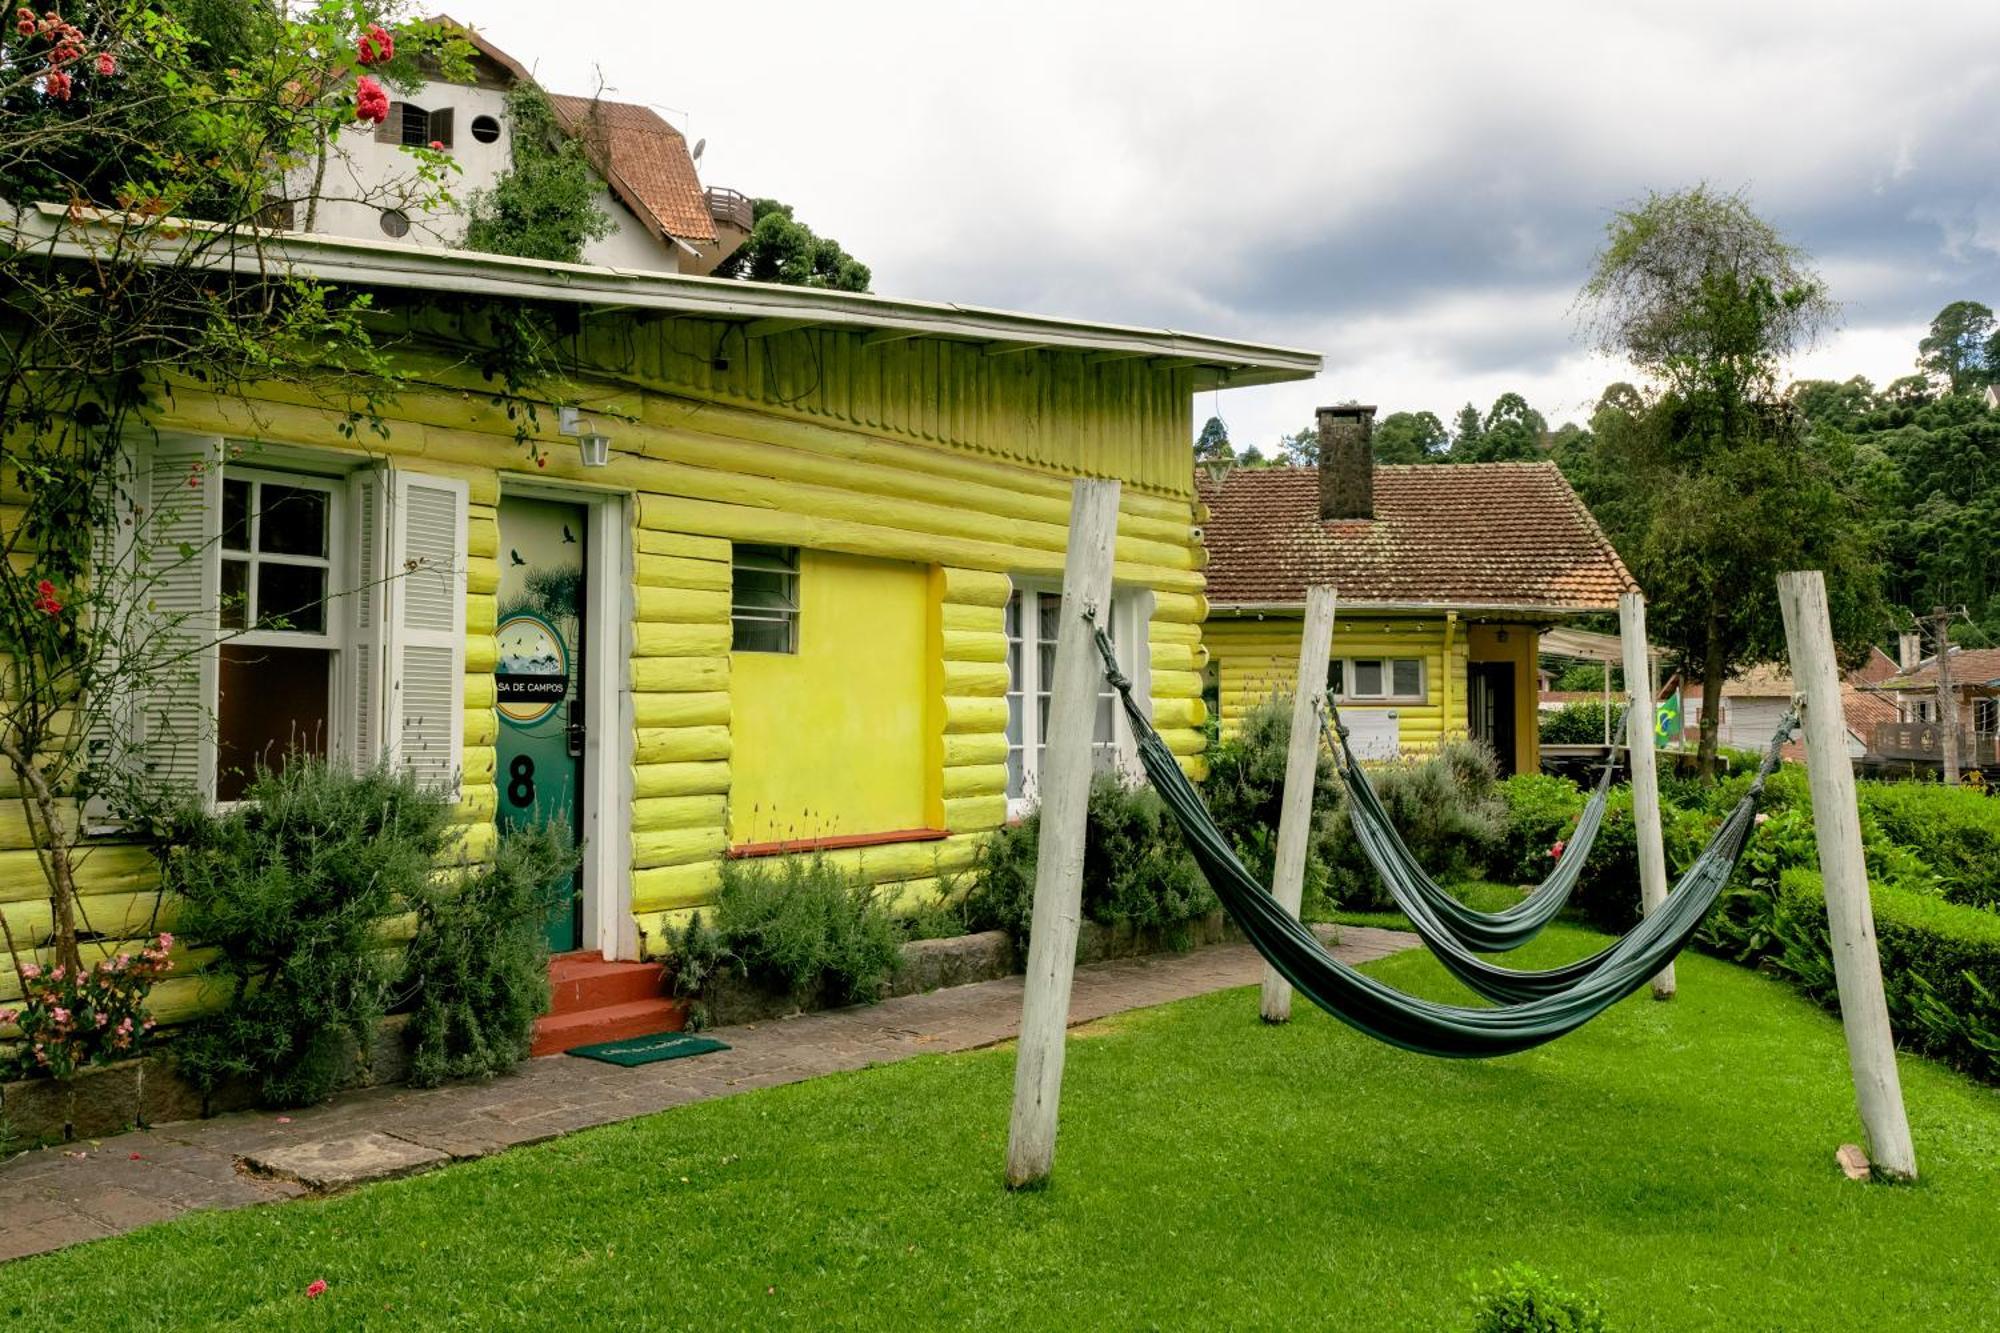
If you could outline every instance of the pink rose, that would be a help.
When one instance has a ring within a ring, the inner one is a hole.
[[[99,76],[110,77],[116,74],[117,66],[115,58],[108,52],[100,52],[96,59],[96,68]]]
[[[379,124],[387,120],[390,105],[388,94],[372,76],[364,75],[356,83],[356,118]]]

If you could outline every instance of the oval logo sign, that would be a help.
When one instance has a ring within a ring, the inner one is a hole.
[[[509,617],[497,627],[497,659],[495,671],[496,705],[502,717],[518,726],[532,725],[549,716],[567,698],[570,662],[567,646],[554,626],[537,614],[522,612]]]

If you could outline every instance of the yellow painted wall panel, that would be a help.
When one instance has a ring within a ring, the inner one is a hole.
[[[730,595],[726,587],[721,590],[675,587],[640,586],[636,590],[636,616],[640,622],[687,622],[697,624],[726,624],[730,617]]]
[[[944,601],[962,605],[992,608],[1003,608],[1012,594],[1012,581],[1004,575],[986,571],[945,566],[942,571]]]
[[[1005,698],[947,696],[944,700],[945,721],[944,729],[947,734],[962,734],[986,732],[1004,732],[1008,724],[1009,706]]]
[[[732,730],[738,742],[733,770],[730,837],[737,844],[878,833],[925,827],[931,786],[925,754],[934,723],[928,703],[929,567],[806,550],[800,554],[798,648],[795,653],[737,652],[731,658]]]
[[[943,687],[947,696],[983,697],[1003,697],[1008,687],[1008,671],[1004,661],[997,663],[977,663],[946,661],[943,666]]]
[[[941,608],[941,629],[948,631],[965,631],[1004,634],[1004,610],[1000,607],[975,606],[946,601]]]
[[[151,890],[158,885],[157,861],[143,848],[116,844],[91,844],[80,854],[74,866],[75,881],[80,895]],[[0,903],[47,898],[49,890],[38,852],[22,850],[0,852]]]
[[[726,794],[730,786],[730,766],[726,761],[651,763],[635,765],[633,776],[635,797],[642,801],[653,798],[711,794]]]
[[[699,861],[710,861],[722,854],[726,847],[725,836],[720,828],[703,829],[675,829],[634,833],[632,837],[633,865],[639,869],[686,864]]]
[[[943,632],[943,655],[946,660],[968,663],[1006,663],[1008,641],[1004,633],[995,631],[982,632],[947,630]]]
[[[719,655],[707,657],[678,656],[651,658],[635,658],[630,662],[631,686],[635,693],[659,693],[728,691],[730,674],[728,657]]]
[[[634,755],[636,765],[667,764],[711,760],[726,760],[732,758],[732,734],[729,726],[640,729],[636,735]]]
[[[643,523],[635,539],[639,555],[654,555],[714,562],[726,569],[731,558],[731,542],[725,539],[667,530],[647,529]]]
[[[729,694],[725,691],[675,693],[634,693],[633,698],[634,724],[641,729],[694,726],[728,726],[730,710]]]
[[[637,623],[632,628],[632,648],[635,657],[698,658],[714,658],[729,652],[731,637],[730,626],[726,620],[718,624],[666,623]]]
[[[726,561],[698,559],[641,552],[634,557],[634,581],[641,587],[661,587],[710,590],[726,593],[731,589],[731,569]]]
[[[631,821],[634,832],[655,832],[680,829],[721,828],[727,803],[725,794],[673,796],[634,800]]]
[[[944,769],[942,792],[946,799],[1000,794],[1004,796],[1009,772],[1004,764],[985,764],[950,767]]]
[[[1004,764],[1008,754],[1008,744],[1004,733],[986,733],[970,735],[946,735],[943,748],[943,759],[946,768],[966,766]]]
[[[1004,794],[945,799],[945,827],[955,833],[970,832],[997,828],[1007,821],[1007,800]]]

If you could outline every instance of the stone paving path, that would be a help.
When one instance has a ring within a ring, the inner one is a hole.
[[[508,1077],[423,1091],[392,1087],[351,1093],[326,1106],[291,1113],[241,1112],[22,1154],[0,1164],[0,1261],[121,1233],[199,1208],[233,1208],[288,1199],[417,1171],[691,1103],[925,1054],[968,1050],[1014,1039],[1018,1030],[1023,980],[1017,976],[845,1009],[714,1031],[733,1049],[700,1057],[629,1068],[557,1055],[528,1062]],[[1257,981],[1261,960],[1246,944],[1224,944],[1181,955],[1157,955],[1084,966],[1075,972],[1072,1024]],[[1368,962],[1418,943],[1410,933],[1345,926],[1331,952],[1349,963]]]

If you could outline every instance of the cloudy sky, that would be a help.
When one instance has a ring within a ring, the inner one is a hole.
[[[1699,182],[1746,191],[1757,209],[1815,255],[1845,311],[1842,331],[1798,364],[1798,373],[1888,379],[1908,372],[1923,325],[1946,301],[1970,296],[2000,307],[2000,3],[1851,3],[1841,0],[1333,4],[1329,3],[902,3],[687,6],[612,0],[460,0],[450,10],[536,69],[546,87],[653,104],[706,148],[705,181],[794,202],[803,218],[873,267],[877,292],[1245,337],[1323,352],[1328,368],[1317,382],[1204,395],[1195,418],[1220,411],[1238,444],[1269,442],[1309,420],[1314,404],[1351,398],[1441,414],[1518,389],[1555,421],[1581,414],[1621,368],[1587,354],[1576,337],[1573,299],[1613,209],[1646,193]]]

